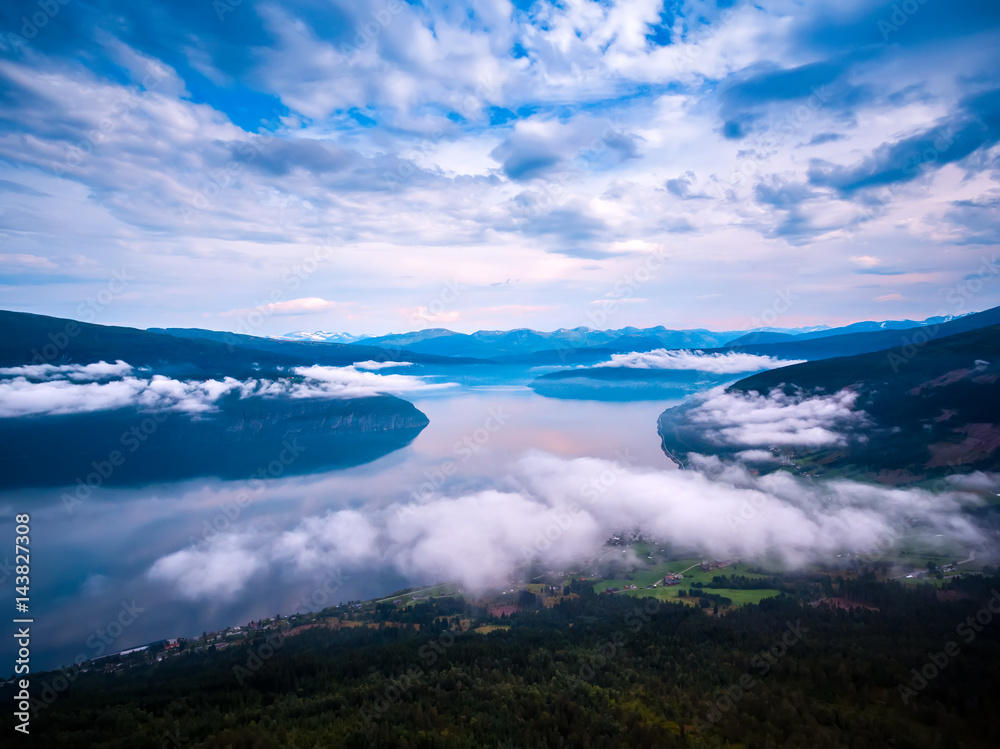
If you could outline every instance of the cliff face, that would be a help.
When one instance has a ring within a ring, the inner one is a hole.
[[[0,443],[11,446],[0,453],[0,488],[89,484],[99,486],[121,486],[213,476],[225,479],[244,479],[264,472],[275,478],[357,465],[377,459],[410,443],[430,421],[411,403],[389,395],[342,399],[240,398],[234,393],[219,400],[217,412],[193,415],[179,412],[150,413],[133,408],[68,416],[0,419]]]

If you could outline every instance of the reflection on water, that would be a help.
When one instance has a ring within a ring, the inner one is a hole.
[[[101,487],[83,501],[66,502],[69,487],[0,493],[4,538],[12,538],[11,515],[26,511],[32,513],[32,592],[35,666],[43,668],[172,636],[190,636],[225,626],[304,608],[303,601],[327,584],[329,603],[378,596],[408,584],[433,582],[414,578],[378,556],[378,549],[361,549],[366,539],[357,537],[358,553],[375,561],[348,574],[262,560],[247,553],[247,539],[287,533],[334,510],[355,509],[363,516],[377,513],[391,505],[431,496],[492,488],[512,489],[511,465],[533,449],[568,458],[586,456],[613,459],[625,454],[633,465],[668,471],[674,467],[660,450],[656,418],[671,402],[603,403],[547,399],[521,388],[476,388],[413,400],[431,422],[410,445],[362,466],[302,476],[233,481],[206,479],[157,484],[139,489]],[[214,554],[210,565],[187,577],[187,591],[148,573],[159,559],[178,560],[176,552],[205,546],[206,539],[228,554]],[[118,637],[105,630],[132,601],[140,611]],[[10,592],[13,577],[3,585]]]

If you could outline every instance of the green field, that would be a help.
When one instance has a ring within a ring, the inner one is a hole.
[[[700,568],[701,559],[688,559],[659,564],[645,570],[637,570],[631,574],[631,579],[622,578],[602,580],[594,584],[594,591],[599,593],[611,588],[619,588],[619,594],[641,597],[651,597],[663,600],[678,600],[684,602],[696,603],[695,599],[678,597],[679,589],[690,590],[692,583],[700,582],[704,584],[710,583],[715,576],[726,575],[740,575],[753,578],[761,578],[767,576],[750,572],[751,565],[743,563],[732,564],[723,568],[703,572]],[[779,593],[775,590],[736,590],[721,588],[706,588],[705,591],[732,599],[735,605],[758,603],[765,598],[772,597]],[[646,586],[661,581],[667,572],[683,572],[684,579],[677,586],[666,586],[661,584],[649,590]],[[624,590],[625,586],[633,584],[637,586],[637,590]]]
[[[780,593],[776,590],[767,589],[755,590],[737,590],[721,588],[704,588],[705,591],[732,599],[734,607],[752,603],[757,604],[763,599],[773,597]],[[667,600],[685,603],[692,605],[698,605],[700,599],[691,597],[678,597],[678,589],[682,586],[670,587],[660,586],[653,589],[621,590],[617,595],[627,595],[639,598],[655,598],[661,600]]]

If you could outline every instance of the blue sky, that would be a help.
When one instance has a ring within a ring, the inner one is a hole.
[[[960,313],[1000,305],[997,256],[1000,239],[1000,8],[993,2],[721,2],[404,2],[400,0],[302,2],[17,0],[0,7],[0,307],[112,324],[194,326],[262,334],[319,329],[379,333],[427,327],[458,329],[652,326],[742,329],[765,323],[786,327]]]

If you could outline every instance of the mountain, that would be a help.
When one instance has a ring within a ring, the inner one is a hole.
[[[312,365],[343,366],[367,360],[385,361],[393,353],[380,348],[344,344],[292,342],[212,331],[165,329],[147,331],[128,327],[100,325],[28,313],[0,311],[0,366],[14,366],[32,363],[77,364],[122,360],[136,367],[148,368],[151,372],[184,377],[230,376],[240,378],[287,370],[292,367]],[[419,361],[438,363],[452,360],[415,355]]]
[[[671,330],[661,326],[643,329],[634,327],[599,331],[581,327],[544,332],[530,329],[498,330],[483,330],[468,334],[437,328],[388,335],[359,338],[349,342],[363,341],[363,345],[440,356],[486,359],[500,358],[505,361],[515,361],[510,357],[526,357],[520,363],[535,364],[550,358],[545,352],[600,348],[609,348],[615,352],[646,350],[654,348],[692,348],[719,347],[742,335],[744,331],[715,332],[703,329],[687,330]],[[310,341],[334,341],[333,337],[322,338],[326,334],[288,333],[281,340]],[[532,354],[541,354],[538,360],[530,359]]]
[[[549,397],[594,400],[672,400],[734,380],[741,375],[679,370],[661,370],[645,368],[586,366],[608,361],[613,353],[646,352],[659,347],[653,337],[622,337],[615,342],[615,348],[578,349],[543,352],[516,357],[500,357],[501,361],[514,361],[567,368],[540,375],[529,384],[538,393]],[[1000,322],[1000,308],[963,316],[930,318],[909,328],[899,327],[911,322],[860,323],[844,328],[813,332],[794,336],[781,332],[760,331],[735,339],[723,348],[701,348],[704,354],[727,355],[743,353],[792,360],[821,360],[833,357],[883,350],[896,345],[921,345],[933,339]],[[737,345],[755,338],[759,343]],[[850,328],[857,332],[839,333]]]
[[[951,318],[930,318],[941,321],[909,328],[893,328],[810,337],[809,334],[775,342],[764,342],[735,345],[735,340],[718,352],[737,352],[771,356],[784,359],[802,359],[813,360],[866,353],[909,345],[920,347],[932,340],[993,325],[1000,324],[1000,306],[984,311]]]
[[[350,398],[305,399],[248,397],[232,393],[218,400],[215,411],[195,415],[173,411],[152,412],[136,407],[71,415],[0,418],[0,441],[6,446],[0,455],[0,490],[45,486],[70,486],[78,500],[91,495],[85,486],[129,486],[210,476],[233,480],[299,475],[367,463],[410,444],[429,422],[427,417],[412,404],[389,394]]]
[[[745,450],[770,450],[776,462],[793,463],[799,470],[815,475],[847,476],[897,484],[908,484],[976,470],[1000,471],[1000,324],[933,339],[919,347],[909,344],[882,351],[813,361],[755,374],[730,386],[725,392],[731,398],[714,402],[712,414],[697,400],[661,414],[658,424],[664,450],[683,463],[688,452],[734,455]],[[785,439],[783,430],[797,419],[803,429],[800,445]],[[729,406],[739,418],[723,428],[715,414]],[[969,317],[939,325],[968,324]],[[843,414],[844,404],[850,402],[850,414]],[[832,420],[839,408],[842,419]],[[767,403],[760,397],[771,393]]]
[[[230,479],[245,478],[289,452],[286,442],[301,446],[291,463],[282,463],[282,473],[301,473],[367,462],[406,445],[428,424],[427,417],[407,401],[386,394],[355,397],[242,397],[232,391],[214,402],[214,409],[195,414],[130,406],[76,414],[0,417],[0,489],[69,484],[95,476],[97,485],[130,484],[212,475]],[[139,369],[138,378],[159,374],[183,380],[289,378],[294,367],[313,364],[340,365],[388,357],[385,349],[337,344],[294,343],[215,333],[219,340],[84,323],[39,315],[0,311],[0,366],[85,364],[121,360]],[[44,397],[69,383],[46,385]],[[455,361],[417,356],[423,361]]]
[[[728,343],[726,347],[736,347],[745,345],[799,341],[856,333],[890,330],[908,330],[913,328],[934,326],[957,319],[966,315],[949,315],[932,317],[922,321],[865,321],[835,328],[823,327],[816,329],[804,330],[800,332],[768,330],[764,329],[750,332]]]
[[[247,352],[255,352],[258,357],[264,352],[281,357],[290,357],[302,364],[316,364],[330,366],[344,366],[358,362],[371,360],[382,361],[403,359],[413,363],[442,365],[476,363],[474,359],[426,354],[403,348],[399,344],[370,343],[378,339],[366,339],[365,344],[345,344],[305,341],[293,341],[202,329],[166,328],[151,328],[146,333],[164,335],[181,340],[205,340],[222,344],[227,351],[237,349]]]
[[[628,326],[620,329],[594,330],[583,326],[546,332],[525,328],[510,330],[482,330],[469,334],[438,328],[376,336],[354,336],[346,334],[292,332],[271,341],[358,344],[399,352],[403,351],[433,356],[493,359],[503,363],[543,366],[600,362],[605,352],[620,353],[647,351],[658,348],[673,349],[736,349],[754,353],[760,345],[787,345],[796,347],[816,339],[839,339],[829,343],[806,346],[801,354],[772,353],[781,358],[818,358],[856,353],[898,345],[899,338],[891,336],[892,331],[906,331],[915,328],[937,328],[959,318],[949,317],[932,317],[923,321],[865,321],[838,328],[819,326],[796,328],[760,328],[750,331],[712,331],[705,329],[674,330],[661,326],[642,328]],[[170,329],[159,331],[173,334],[231,340],[235,334],[207,331]],[[891,337],[880,339],[841,339],[845,336],[876,332],[889,333]],[[966,329],[992,323],[982,320]]]
[[[322,342],[341,343],[353,343],[369,337],[364,335],[359,336],[355,336],[348,333],[334,333],[323,331],[316,331],[312,332],[291,332],[275,338],[280,340]]]

